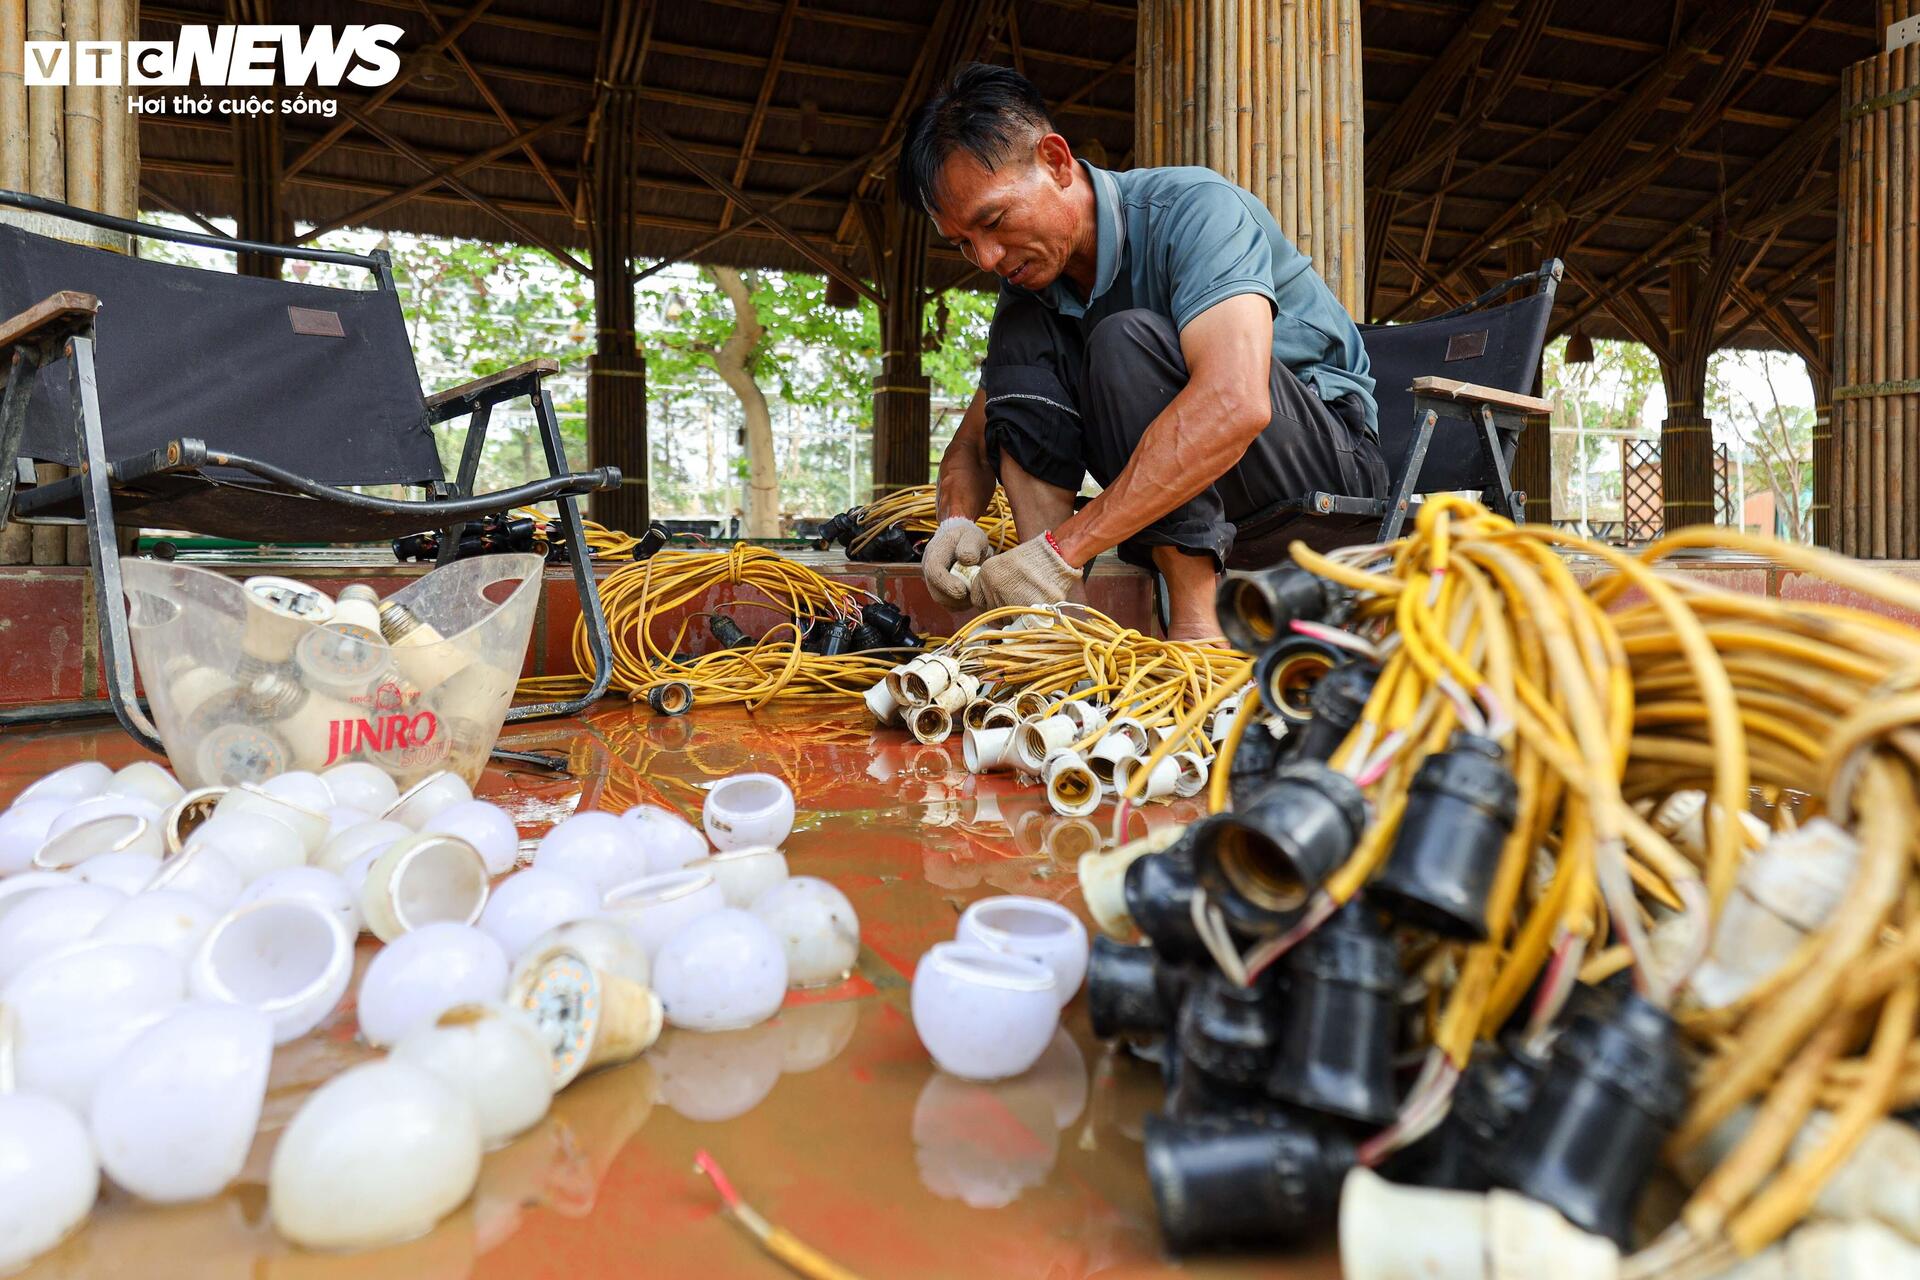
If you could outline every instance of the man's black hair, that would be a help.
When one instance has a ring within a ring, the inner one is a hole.
[[[899,196],[910,206],[930,212],[939,206],[941,173],[946,161],[961,149],[971,154],[989,173],[1029,146],[1038,136],[1055,131],[1043,98],[1031,82],[1011,68],[975,62],[959,68],[941,91],[920,106],[909,120],[899,159]]]

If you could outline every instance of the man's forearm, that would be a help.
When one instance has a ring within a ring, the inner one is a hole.
[[[1192,499],[1233,467],[1268,421],[1266,406],[1233,408],[1200,383],[1188,383],[1148,427],[1127,464],[1111,485],[1053,532],[1061,554],[1070,565],[1081,566]]]
[[[941,519],[956,517],[976,520],[985,514],[992,500],[995,482],[992,472],[962,441],[956,439],[943,456],[939,468],[936,495],[936,510]]]

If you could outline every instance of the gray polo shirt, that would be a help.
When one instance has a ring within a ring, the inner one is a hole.
[[[1368,360],[1357,326],[1306,258],[1283,234],[1267,208],[1249,192],[1203,167],[1166,167],[1110,172],[1081,161],[1093,187],[1097,222],[1097,264],[1090,297],[1083,302],[1065,275],[1041,291],[1030,291],[1002,282],[1002,294],[1026,293],[1066,316],[1080,318],[1086,330],[1110,314],[1139,307],[1167,316],[1179,331],[1195,316],[1229,297],[1253,292],[1266,298],[1274,309],[1272,354],[1325,402],[1355,393],[1364,405],[1367,426],[1377,437],[1377,412]]]

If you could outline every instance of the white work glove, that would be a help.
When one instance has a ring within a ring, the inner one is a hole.
[[[982,567],[970,589],[970,601],[976,607],[985,609],[1006,606],[1044,606],[1064,601],[1083,578],[1082,572],[1067,564],[1055,549],[1049,534],[1022,543],[1012,550],[998,555]]]
[[[990,541],[984,530],[972,520],[955,516],[942,521],[924,550],[922,558],[923,576],[934,599],[947,608],[956,610],[968,607],[969,589],[968,581],[954,572],[956,565],[977,567],[993,553]]]

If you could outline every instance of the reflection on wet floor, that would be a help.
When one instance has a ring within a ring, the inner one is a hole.
[[[113,1188],[83,1231],[21,1274],[30,1277],[194,1278],[655,1276],[776,1277],[787,1274],[720,1214],[710,1186],[692,1170],[694,1151],[709,1148],[751,1204],[837,1262],[866,1277],[1326,1276],[1337,1273],[1330,1258],[1212,1260],[1178,1265],[1162,1257],[1141,1159],[1141,1119],[1160,1099],[1154,1068],[1093,1042],[1079,999],[1038,1066],[1016,1080],[980,1085],[937,1072],[917,1040],[906,1007],[914,960],[951,933],[967,902],[996,893],[1038,894],[1081,910],[1074,861],[1110,836],[1112,809],[1078,820],[1051,814],[1039,789],[965,773],[958,745],[925,747],[839,707],[776,707],[752,716],[733,708],[665,719],[614,702],[588,719],[515,729],[504,746],[563,754],[567,776],[520,766],[491,769],[478,791],[515,815],[527,850],[548,825],[576,810],[660,803],[693,815],[711,783],[743,768],[779,773],[794,788],[800,817],[786,847],[793,873],[825,876],[846,892],[861,917],[863,948],[856,974],[834,988],[792,994],[776,1020],[740,1032],[670,1032],[639,1062],[586,1077],[559,1095],[543,1123],[486,1157],[475,1197],[427,1236],[395,1248],[346,1257],[303,1253],[277,1240],[267,1224],[265,1179],[273,1144],[309,1092],[337,1071],[378,1054],[358,1042],[352,1009],[277,1054],[258,1141],[240,1181],[220,1199],[166,1210],[143,1205]],[[115,729],[0,733],[0,802],[49,769],[90,757],[118,766],[141,754]],[[1129,834],[1199,815],[1197,800],[1135,811]]]

